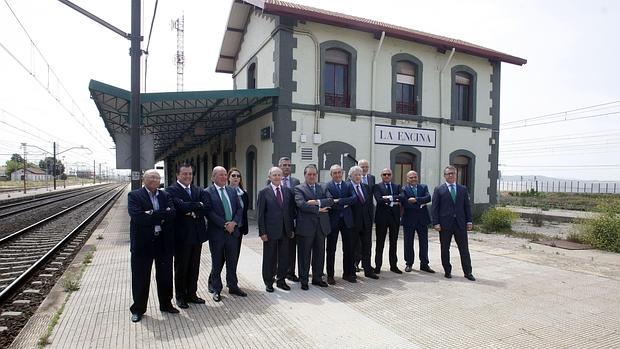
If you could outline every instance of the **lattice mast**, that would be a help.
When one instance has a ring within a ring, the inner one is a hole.
[[[177,49],[175,58],[177,71],[177,92],[183,91],[184,77],[184,20],[184,14],[179,18],[178,18],[172,22],[172,29],[177,31]]]

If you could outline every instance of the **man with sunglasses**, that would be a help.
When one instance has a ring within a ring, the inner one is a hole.
[[[402,274],[402,272],[397,266],[397,245],[400,220],[400,193],[401,189],[400,185],[392,182],[392,171],[388,168],[384,168],[381,172],[381,182],[376,184],[373,189],[373,194],[377,203],[375,215],[376,231],[375,266],[374,273],[379,274],[381,270],[383,253],[386,237],[389,229],[389,254],[390,270],[395,273]]]
[[[471,261],[468,246],[468,241],[467,232],[473,230],[472,217],[468,189],[464,186],[456,183],[457,169],[453,166],[447,166],[444,170],[444,175],[445,183],[441,184],[435,188],[432,197],[432,220],[433,228],[440,233],[441,259],[446,278],[452,278],[451,272],[452,268],[450,261],[450,246],[453,234],[458,247],[462,268],[466,278],[472,281],[475,281],[472,271]]]

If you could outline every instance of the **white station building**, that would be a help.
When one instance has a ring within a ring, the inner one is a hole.
[[[245,186],[255,203],[257,191],[264,185],[268,170],[283,156],[291,157],[294,175],[303,181],[303,168],[310,163],[319,166],[321,182],[329,180],[329,166],[340,163],[347,171],[358,159],[369,159],[373,175],[387,167],[393,169],[395,182],[404,183],[406,172],[413,169],[419,173],[421,181],[431,188],[442,182],[442,169],[450,163],[458,168],[458,181],[468,187],[474,204],[481,207],[496,203],[497,190],[501,63],[523,65],[527,60],[466,42],[375,21],[282,1],[235,0],[232,5],[216,68],[217,72],[231,74],[235,85],[229,96],[254,96],[256,101],[271,101],[265,104],[249,104],[244,110],[229,117],[230,122],[211,133],[201,128],[214,126],[200,120],[189,125],[195,129],[176,134],[175,140],[163,142],[155,131],[155,158],[166,162],[168,180],[173,181],[175,167],[184,161],[196,165],[195,183],[202,186],[210,185],[210,172],[214,165],[234,166],[242,171]],[[98,101],[96,88],[91,88],[92,94],[105,120],[102,98]],[[109,120],[105,122],[111,134],[122,133],[121,129],[114,131]]]

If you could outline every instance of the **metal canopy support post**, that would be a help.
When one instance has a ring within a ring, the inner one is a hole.
[[[131,89],[130,112],[131,159],[131,190],[138,189],[141,185],[140,177],[141,173],[140,162],[141,104],[140,99],[140,59],[142,52],[140,46],[141,33],[140,31],[141,21],[140,16],[141,4],[141,0],[132,0],[131,17],[131,47],[130,51],[131,59]]]

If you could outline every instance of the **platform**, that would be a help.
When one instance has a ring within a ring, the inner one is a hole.
[[[456,245],[452,249],[453,279],[444,279],[441,265],[437,233],[430,232],[429,256],[436,275],[416,271],[398,275],[387,270],[387,245],[380,280],[369,280],[358,273],[358,283],[352,284],[340,279],[341,262],[337,260],[336,285],[324,289],[311,286],[309,291],[302,291],[299,284],[289,282],[293,290],[265,293],[261,275],[262,244],[254,226],[243,241],[238,272],[240,286],[249,296],[241,298],[222,293],[225,298],[219,303],[212,301],[207,291],[207,276],[210,270],[209,246],[204,245],[198,294],[208,301],[203,305],[193,305],[176,315],[159,312],[153,279],[148,309],[141,323],[131,323],[129,308],[131,301],[129,255],[129,223],[126,200],[120,200],[110,212],[88,244],[96,246],[93,261],[84,274],[80,290],[71,295],[51,336],[49,348],[567,348],[620,348],[620,255],[598,251],[569,251],[556,254],[551,246],[511,247],[514,242],[504,243],[482,234],[472,234],[469,240],[474,274],[478,280],[472,283],[462,276]],[[59,306],[60,300],[55,304],[46,304],[13,344],[13,348],[32,348],[47,326],[51,309]],[[399,266],[404,269],[402,238],[398,246]],[[574,264],[558,262],[564,256],[587,262]],[[97,234],[103,234],[103,239],[94,239]]]

